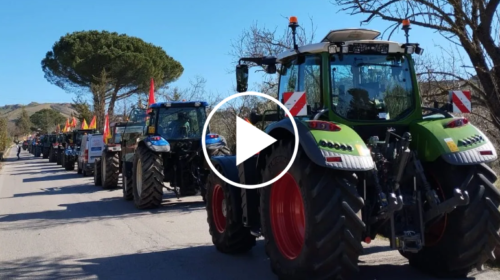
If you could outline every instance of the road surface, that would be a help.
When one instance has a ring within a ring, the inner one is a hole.
[[[22,150],[22,160],[15,158],[16,149],[12,149],[6,162],[1,163],[0,178],[0,279],[7,279],[159,279],[249,279],[253,280],[278,279],[271,273],[261,239],[251,253],[236,257],[227,256],[217,252],[211,244],[204,207],[199,196],[178,200],[171,195],[166,195],[162,207],[153,211],[137,211],[132,203],[122,199],[121,189],[107,190],[94,186],[92,178],[79,175],[75,171],[69,172],[45,159],[35,158]],[[365,254],[361,258],[359,280],[408,279],[428,280],[433,278],[420,273],[407,265],[407,261],[394,251],[389,251],[385,241],[375,241],[365,247]],[[468,279],[488,280],[500,279],[500,272],[489,270],[475,273]]]

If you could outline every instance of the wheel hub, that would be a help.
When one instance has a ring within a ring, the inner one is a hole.
[[[224,217],[227,217],[227,210],[226,203],[226,199],[223,199],[221,207],[222,209],[222,213]]]

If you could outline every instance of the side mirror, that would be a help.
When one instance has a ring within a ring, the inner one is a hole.
[[[274,74],[278,71],[277,70],[276,64],[269,64],[266,68],[266,73],[269,74]]]
[[[241,64],[236,66],[236,71],[237,91],[239,92],[243,92],[247,91],[248,85],[248,65]]]

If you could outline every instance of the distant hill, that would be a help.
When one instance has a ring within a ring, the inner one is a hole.
[[[61,113],[64,117],[69,118],[71,115],[71,113],[77,113],[72,107],[72,103],[41,103],[31,102],[30,104],[26,105],[17,104],[13,105],[7,105],[0,107],[0,117],[7,117],[8,120],[13,121],[19,117],[21,113],[21,109],[23,106],[30,116],[36,112],[45,109],[53,109]]]

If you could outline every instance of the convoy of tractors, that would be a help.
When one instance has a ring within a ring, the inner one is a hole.
[[[441,106],[423,107],[412,56],[424,52],[418,44],[408,42],[408,24],[404,25],[407,43],[378,40],[379,32],[366,29],[347,29],[330,31],[320,42],[299,47],[295,44],[296,18],[290,18],[294,47],[276,57],[243,57],[235,68],[238,93],[247,91],[248,71],[251,66],[262,66],[268,74],[280,73],[278,99],[289,108],[290,117],[277,105],[276,110],[259,113],[255,110],[247,117],[253,125],[263,124],[262,129],[278,141],[237,166],[236,155],[231,154],[223,137],[208,130],[202,134],[207,115],[205,101],[164,102],[151,104],[147,109],[133,109],[127,121],[111,124],[111,136],[93,165],[94,185],[106,188],[123,188],[123,199],[132,201],[137,209],[149,209],[161,206],[164,188],[180,197],[200,194],[205,201],[210,235],[216,249],[225,254],[243,253],[252,249],[259,237],[263,236],[272,271],[281,279],[355,279],[360,255],[364,252],[362,242],[369,243],[378,236],[388,237],[392,249],[398,250],[414,267],[440,276],[463,277],[492,258],[495,247],[500,245],[500,193],[494,186],[497,176],[488,165],[497,159],[497,152],[485,134],[465,118],[453,116],[453,100]],[[101,134],[94,130],[75,130],[69,133],[38,136],[26,144],[26,149],[37,157],[47,158],[68,170],[74,170],[84,135]],[[225,182],[210,169],[203,153],[203,139],[211,161],[220,174],[234,182],[251,185],[268,182],[282,172],[293,158],[295,144],[294,129],[290,116],[294,118],[300,142],[292,165],[279,180],[262,188],[252,189],[239,188]],[[304,94],[305,110],[298,110],[291,99]]]

